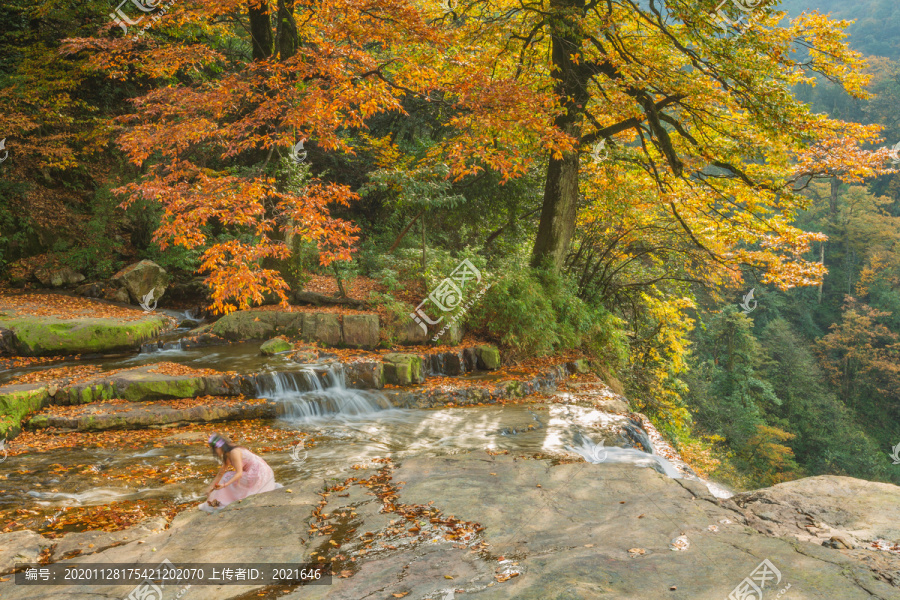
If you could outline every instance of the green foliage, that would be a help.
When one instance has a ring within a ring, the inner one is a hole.
[[[125,264],[119,257],[122,251],[122,238],[117,231],[123,217],[122,211],[118,207],[118,203],[106,189],[96,193],[94,201],[90,205],[91,213],[81,225],[79,238],[74,244],[61,237],[50,250],[59,256],[60,262],[80,272],[90,279],[105,279],[113,274]]]
[[[767,324],[760,338],[767,354],[762,370],[765,379],[772,384],[773,390],[782,402],[771,410],[771,420],[797,437],[790,444],[798,461],[812,475],[831,473],[877,478],[885,477],[885,464],[876,445],[853,420],[851,411],[840,402],[828,384],[824,373],[806,342],[795,333],[787,321],[779,319]]]
[[[563,278],[550,272],[531,269],[522,265],[508,264],[494,271],[503,275],[489,281],[493,285],[467,315],[466,324],[477,332],[487,336],[510,348],[516,357],[541,356],[566,348],[580,348],[592,353],[594,357],[615,368],[623,361],[627,352],[620,321],[602,307],[589,305],[577,296],[573,286]]]
[[[32,218],[28,213],[17,209],[16,204],[21,205],[21,196],[24,192],[24,185],[0,181],[0,272],[4,269],[7,264],[21,257],[27,250],[28,241],[34,234],[34,226]],[[15,197],[18,201],[15,205],[12,201]]]

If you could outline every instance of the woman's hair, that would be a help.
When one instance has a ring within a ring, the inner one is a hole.
[[[223,465],[229,452],[239,446],[234,444],[228,439],[217,433],[213,433],[208,440],[208,444],[214,457],[219,458],[216,452],[216,448],[222,448],[223,452],[223,455],[221,459]]]

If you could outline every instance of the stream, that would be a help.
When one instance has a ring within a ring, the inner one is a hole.
[[[514,403],[428,409],[394,409],[385,395],[377,391],[347,389],[339,364],[317,369],[301,368],[285,356],[260,357],[257,343],[165,350],[91,360],[105,370],[165,361],[224,370],[270,372],[271,376],[263,379],[257,396],[279,401],[279,418],[236,422],[195,424],[149,430],[41,435],[54,438],[70,436],[74,443],[41,451],[14,452],[4,462],[0,495],[0,525],[8,531],[25,527],[52,534],[88,529],[87,521],[70,515],[113,504],[137,517],[186,508],[204,499],[203,489],[218,468],[204,442],[210,431],[221,431],[264,457],[274,471],[277,481],[286,485],[296,481],[341,479],[353,474],[352,465],[370,465],[375,458],[391,457],[396,462],[412,456],[438,456],[474,451],[628,464],[654,469],[672,478],[697,478],[660,454],[645,430],[627,416],[605,412],[571,398],[572,402],[548,401],[546,397],[525,398]],[[727,498],[731,493],[712,482],[705,482],[714,495]],[[42,367],[0,373],[5,380]],[[486,376],[475,372],[470,378]]]

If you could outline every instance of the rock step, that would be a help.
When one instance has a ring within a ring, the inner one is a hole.
[[[119,400],[107,400],[81,406],[49,407],[29,420],[25,426],[29,431],[52,427],[63,430],[94,431],[113,429],[141,429],[169,426],[175,424],[263,418],[275,418],[285,410],[283,404],[277,401],[244,397],[211,396],[188,400],[165,400],[142,402]],[[530,378],[522,380],[502,380],[491,386],[472,384],[448,390],[444,387],[415,391],[388,389],[383,392],[392,406],[399,408],[431,408],[449,405],[470,405],[480,403],[494,403],[554,389],[571,374],[577,372],[576,363],[570,362],[553,366]]]
[[[157,365],[146,365],[74,383],[43,383],[0,387],[0,439],[13,438],[20,432],[23,420],[29,415],[49,405],[75,405],[117,400],[140,402],[197,398],[202,396],[257,397],[263,389],[272,389],[277,374],[255,373],[244,375],[228,373],[185,375],[171,375],[154,371]],[[403,386],[425,382],[425,373],[434,374],[436,368],[444,369],[443,374],[468,373],[471,369],[499,364],[499,353],[490,345],[450,352],[427,355],[395,353],[382,356],[385,361],[362,361],[342,363],[347,387],[358,389],[382,389],[388,384]],[[394,390],[389,393],[396,406],[421,407],[457,403],[482,402],[498,394],[530,394],[540,389],[533,384],[511,381],[495,384],[488,393],[484,385],[466,386],[466,380],[460,380],[460,385],[453,392],[444,392],[433,400],[428,399],[433,391],[416,392],[409,394]],[[567,363],[571,372],[584,372],[586,365],[583,360]],[[294,377],[309,377],[309,371],[298,371],[287,374]],[[323,364],[324,369],[312,369],[323,377],[329,365]]]
[[[52,408],[31,418],[26,424],[26,429],[35,430],[51,427],[67,430],[94,431],[113,429],[141,429],[187,423],[263,418],[274,418],[277,413],[277,402],[263,399],[248,399],[244,397],[209,397],[186,402],[182,400],[175,401],[137,402],[120,401],[102,402],[76,407],[72,410],[57,412],[59,408]]]
[[[295,311],[248,309],[227,314],[212,324],[196,329],[188,340],[195,345],[221,343],[221,341],[266,340],[279,335],[299,337],[307,341],[335,347],[374,348],[382,346],[382,337],[403,345],[423,344],[429,341],[429,335],[409,317],[402,319],[399,325],[392,326],[384,331],[377,314]],[[445,343],[458,344],[462,337],[462,329],[454,326],[448,332]]]
[[[139,349],[143,342],[156,337],[173,327],[171,320],[164,316],[149,314],[127,321],[114,318],[85,317],[81,318],[58,318],[50,316],[13,316],[0,318],[0,353],[22,356],[39,356],[89,354],[102,354]]]

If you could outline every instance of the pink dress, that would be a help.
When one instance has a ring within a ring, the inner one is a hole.
[[[242,467],[242,476],[237,483],[213,491],[209,496],[209,500],[220,500],[219,508],[253,494],[271,491],[282,486],[274,481],[274,474],[271,468],[263,459],[245,448],[237,448],[241,451]],[[223,476],[219,483],[224,484],[231,480],[235,475],[237,471],[228,471]],[[206,501],[199,507],[205,511],[211,508]]]

